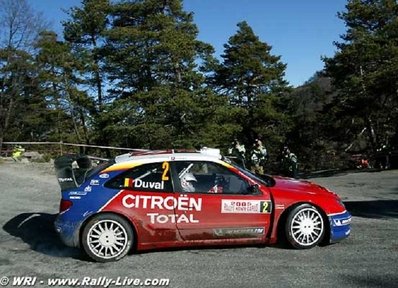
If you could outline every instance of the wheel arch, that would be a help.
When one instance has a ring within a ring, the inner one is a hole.
[[[79,244],[81,248],[82,246],[82,240],[83,232],[86,226],[90,220],[99,215],[104,215],[108,214],[111,215],[115,215],[122,218],[127,221],[130,227],[133,234],[134,238],[132,250],[136,251],[137,247],[138,239],[138,235],[137,230],[134,223],[125,215],[121,213],[108,211],[101,211],[97,213],[95,213],[86,218],[82,224],[79,230]]]
[[[299,201],[301,202],[297,202],[293,203],[284,210],[279,217],[277,221],[277,236],[278,242],[281,241],[284,245],[286,242],[286,237],[284,229],[284,226],[286,223],[287,218],[290,212],[298,206],[304,204],[308,204],[313,206],[318,209],[321,214],[324,221],[325,229],[324,237],[320,243],[320,245],[324,245],[330,242],[330,223],[327,215],[325,211],[320,206],[315,203],[308,201]]]

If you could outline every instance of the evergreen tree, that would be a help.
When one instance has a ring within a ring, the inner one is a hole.
[[[37,44],[38,52],[36,59],[38,66],[41,91],[41,95],[47,100],[47,105],[49,109],[49,116],[56,124],[56,130],[49,134],[49,138],[55,141],[85,142],[88,143],[89,139],[88,125],[89,113],[94,105],[93,101],[88,96],[85,92],[79,90],[78,86],[81,84],[79,77],[76,77],[79,71],[83,71],[82,64],[72,55],[70,44],[56,40],[57,36],[54,32],[49,31],[41,33]]]
[[[225,47],[224,54],[222,55],[223,61],[216,70],[216,73],[211,77],[210,81],[218,90],[220,94],[227,95],[231,107],[236,109],[235,118],[231,118],[231,122],[235,122],[241,126],[241,132],[239,136],[248,144],[251,144],[255,138],[262,136],[265,143],[271,150],[276,151],[277,146],[285,140],[284,136],[289,127],[287,116],[283,114],[282,109],[283,103],[281,103],[282,97],[289,89],[287,83],[283,78],[286,65],[280,61],[280,56],[275,56],[271,54],[271,46],[261,41],[254,33],[251,27],[245,21],[237,24],[238,28],[237,33],[231,37]]]
[[[336,140],[334,129],[330,129],[331,121],[331,117],[334,117],[330,108],[336,94],[331,84],[331,79],[323,76],[322,72],[318,72],[303,85],[294,89],[287,97],[288,108],[287,111],[292,118],[293,125],[291,130],[287,135],[289,142],[294,148],[295,152],[299,155],[301,164],[300,170],[313,170],[337,168],[342,164],[339,158],[339,144]]]
[[[124,141],[118,144],[136,147],[156,148],[169,147],[190,147],[202,144],[208,145],[217,143],[222,137],[220,131],[230,131],[216,120],[219,108],[223,100],[214,96],[210,90],[204,86],[204,77],[199,71],[198,64],[211,57],[212,47],[196,39],[198,32],[191,14],[182,10],[182,0],[157,1],[150,0],[126,1],[113,5],[111,11],[111,27],[107,33],[106,57],[107,71],[111,84],[110,94],[114,101],[103,114],[103,121],[111,124],[106,127],[105,131],[111,141]],[[218,129],[219,133],[213,132]]]
[[[335,43],[338,50],[334,57],[325,59],[326,69],[327,74],[333,78],[333,82],[339,93],[333,106],[334,116],[331,120],[335,127],[336,134],[343,142],[342,149],[349,150],[353,141],[365,131],[368,136],[368,149],[375,153],[378,148],[389,143],[397,135],[398,125],[398,41],[398,3],[393,0],[350,0],[346,6],[346,11],[339,13],[339,17],[344,21],[347,27],[346,34],[341,37],[341,42]]]
[[[70,9],[69,14],[70,20],[63,22],[64,30],[64,38],[71,46],[75,53],[79,55],[86,64],[86,75],[88,79],[87,84],[96,89],[96,96],[97,110],[101,112],[104,99],[104,91],[103,87],[105,83],[104,78],[106,78],[103,71],[103,61],[105,56],[103,49],[105,39],[104,36],[107,28],[110,5],[109,0],[82,0],[82,7],[75,7]]]
[[[25,140],[29,139],[31,135],[35,134],[41,129],[33,123],[28,120],[37,116],[33,115],[41,110],[32,110],[30,106],[36,105],[41,106],[44,102],[36,95],[38,82],[36,81],[37,71],[32,56],[27,52],[10,48],[0,49],[0,140],[0,147],[2,142],[3,138],[9,141],[21,140]]]

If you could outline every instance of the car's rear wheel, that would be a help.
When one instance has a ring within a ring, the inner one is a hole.
[[[91,219],[84,228],[82,236],[82,246],[89,257],[98,262],[107,262],[120,260],[122,258],[128,253],[132,246],[133,242],[133,234],[129,224],[124,218],[113,214],[99,214]]]
[[[286,238],[289,244],[293,247],[299,249],[306,249],[311,248],[319,244],[322,240],[325,233],[325,225],[323,217],[321,213],[317,208],[312,205],[308,204],[301,204],[294,208],[288,215],[285,228]]]

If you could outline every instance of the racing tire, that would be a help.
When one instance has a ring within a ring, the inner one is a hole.
[[[134,236],[129,222],[117,215],[113,214],[100,214],[91,218],[85,226],[82,235],[81,241],[85,252],[90,258],[98,262],[108,262],[117,261],[123,258],[130,250],[133,244]]]
[[[289,245],[294,248],[299,249],[308,249],[318,245],[322,240],[324,236],[325,232],[325,222],[321,212],[315,206],[308,204],[301,204],[291,210],[286,219],[285,231],[286,239]]]

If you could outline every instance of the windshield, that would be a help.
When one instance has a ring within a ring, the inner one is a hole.
[[[243,167],[231,159],[226,157],[223,157],[223,160],[231,165],[237,169],[241,172],[248,177],[253,179],[259,182],[268,187],[272,187],[275,185],[275,181],[272,176],[268,175],[258,175]]]

